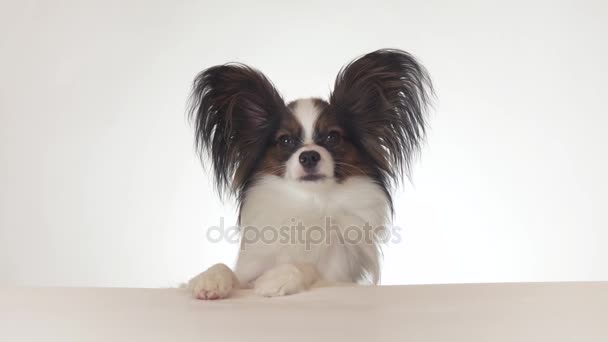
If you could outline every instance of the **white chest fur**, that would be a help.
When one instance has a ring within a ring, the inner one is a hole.
[[[367,177],[352,177],[341,183],[330,180],[318,182],[305,182],[291,181],[275,176],[266,176],[248,190],[241,211],[242,242],[236,269],[237,276],[241,281],[249,282],[268,269],[282,263],[294,263],[303,262],[313,264],[325,280],[339,282],[354,282],[367,280],[375,283],[379,280],[380,258],[380,246],[376,235],[389,223],[390,215],[388,199],[380,187]]]

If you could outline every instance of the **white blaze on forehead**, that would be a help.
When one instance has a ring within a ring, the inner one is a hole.
[[[295,117],[299,122],[303,129],[303,140],[305,144],[313,142],[314,125],[320,113],[320,109],[315,105],[315,100],[311,98],[308,99],[300,99],[295,101],[295,105],[293,111]]]

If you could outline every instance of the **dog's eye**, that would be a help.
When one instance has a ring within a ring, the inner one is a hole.
[[[281,135],[277,140],[278,145],[282,146],[283,147],[289,147],[293,146],[294,142],[293,138],[291,136],[284,134],[286,135]]]
[[[328,134],[325,138],[325,144],[328,146],[333,146],[337,145],[340,141],[341,140],[341,136],[339,132],[337,131],[332,131],[328,133]]]

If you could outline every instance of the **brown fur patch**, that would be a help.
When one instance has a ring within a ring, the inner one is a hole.
[[[335,114],[332,110],[328,103],[322,100],[316,99],[315,105],[322,110],[315,125],[315,143],[326,148],[330,153],[334,159],[335,173],[336,178],[341,181],[351,176],[372,175],[373,169],[366,163],[364,158],[353,143],[345,128],[341,126]],[[337,131],[340,135],[340,139],[338,143],[332,146],[324,142],[331,131]]]
[[[256,174],[270,174],[278,176],[284,176],[285,173],[286,163],[289,158],[297,149],[301,144],[301,140],[302,128],[292,113],[293,107],[293,101],[287,108],[291,111],[282,116],[280,126],[266,150]],[[294,139],[294,145],[290,147],[281,146],[277,140],[284,135],[288,135]]]

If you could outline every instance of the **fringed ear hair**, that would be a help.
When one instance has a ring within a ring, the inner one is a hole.
[[[345,66],[338,74],[333,92],[330,97],[330,104],[343,125],[354,138],[354,142],[373,161],[379,172],[379,179],[385,186],[390,182],[398,183],[404,174],[409,172],[410,161],[424,139],[426,124],[426,109],[433,91],[431,81],[424,67],[412,56],[405,51],[389,49],[383,49],[364,55]]]
[[[261,72],[245,65],[235,63],[212,67],[203,71],[195,78],[191,95],[189,115],[195,126],[195,139],[197,150],[202,159],[206,153],[210,156],[217,188],[220,193],[238,194],[242,189],[248,177],[255,167],[262,152],[278,121],[273,119],[281,116],[287,110],[283,100],[273,85]]]

